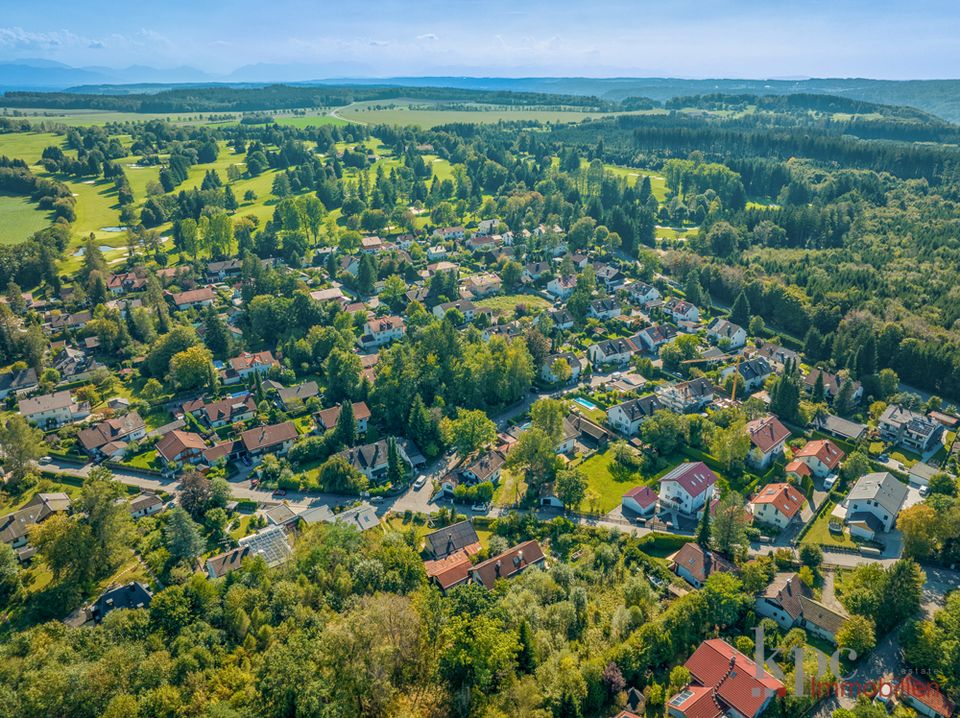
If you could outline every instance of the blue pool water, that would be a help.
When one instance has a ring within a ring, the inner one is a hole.
[[[580,397],[576,397],[573,401],[588,409],[592,410],[597,408],[597,406],[591,402],[587,400]]]

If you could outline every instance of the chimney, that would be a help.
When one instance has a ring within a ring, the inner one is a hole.
[[[453,551],[454,547],[454,542],[452,532],[448,532],[448,539],[446,548],[446,552],[449,553]]]
[[[517,552],[518,564],[518,565],[522,565],[524,560],[524,556],[523,551],[522,549]]]
[[[501,575],[501,562],[498,558],[494,566],[495,570],[495,574],[498,579]]]

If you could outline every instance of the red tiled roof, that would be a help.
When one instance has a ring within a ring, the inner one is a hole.
[[[241,439],[247,451],[253,451],[267,449],[287,441],[291,441],[297,438],[298,434],[296,427],[292,422],[284,422],[280,424],[257,427],[241,433]]]
[[[918,702],[934,711],[940,716],[951,716],[955,710],[955,706],[953,702],[923,678],[908,673],[901,682],[900,687],[901,693],[905,693]]]
[[[748,422],[746,428],[749,434],[751,441],[759,450],[765,454],[769,452],[777,445],[790,436],[790,431],[774,416],[767,416]]]
[[[703,642],[684,665],[698,684],[715,689],[716,696],[743,716],[755,716],[771,694],[785,695],[785,685],[720,638]]]
[[[697,496],[716,482],[718,478],[714,472],[702,462],[687,462],[678,466],[660,479],[660,483],[673,481],[677,483],[692,497]]]
[[[775,483],[764,486],[752,501],[753,505],[771,504],[784,516],[791,518],[799,512],[805,502],[805,497],[799,490],[787,483]]]
[[[785,466],[786,473],[794,473],[801,476],[812,476],[812,471],[802,460],[794,459]]]
[[[481,548],[479,543],[473,543],[441,559],[424,561],[424,566],[428,577],[435,579],[442,590],[446,590],[468,580],[470,568],[472,568],[471,556],[479,552]]]
[[[539,544],[535,539],[520,544],[502,553],[474,566],[470,572],[472,576],[481,582],[488,588],[493,588],[499,578],[509,578],[532,565],[542,562],[546,558]]]
[[[637,502],[641,507],[645,508],[655,503],[658,499],[658,495],[649,486],[638,486],[623,495],[623,498],[630,498]]]
[[[810,441],[805,446],[795,452],[795,458],[816,457],[819,461],[832,470],[840,463],[844,456],[844,452],[831,441],[827,439]]]
[[[674,712],[681,715],[685,718],[722,718],[724,712],[715,699],[713,687],[690,685],[671,698],[669,702],[670,714],[674,716]]]
[[[322,426],[328,429],[335,426],[339,418],[342,406],[338,405],[319,411],[317,416]],[[371,414],[370,410],[364,401],[359,402],[353,402],[352,407],[355,421],[358,422],[371,418]]]
[[[682,567],[696,579],[702,583],[706,581],[708,577],[714,573],[721,572],[733,573],[737,571],[736,566],[712,551],[705,551],[698,543],[690,542],[683,545],[671,558],[674,565],[678,568]]]
[[[177,430],[173,430],[164,436],[156,445],[156,449],[159,454],[168,461],[174,461],[176,457],[186,450],[193,449],[202,450],[206,448],[206,444],[201,436],[195,433]]]

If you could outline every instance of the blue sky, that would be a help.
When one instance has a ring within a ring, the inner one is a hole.
[[[186,64],[214,73],[226,73],[249,63],[304,64],[315,77],[449,74],[521,76],[526,75],[730,77],[857,76],[895,79],[960,77],[960,2],[940,0],[823,0],[787,2],[780,0],[578,0],[357,0],[312,2],[297,0],[168,0],[158,3],[104,0],[0,0],[0,60],[40,58],[78,65],[173,67]]]

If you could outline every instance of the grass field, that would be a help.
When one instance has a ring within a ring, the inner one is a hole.
[[[15,133],[0,134],[0,156],[22,159],[32,165],[37,163],[41,158],[43,150],[48,146],[62,144],[64,138],[60,135],[43,132]]]
[[[606,513],[612,510],[621,503],[622,495],[639,483],[633,479],[626,481],[617,481],[611,473],[610,468],[614,461],[613,450],[609,449],[605,452],[593,455],[578,467],[586,476],[589,488],[596,492],[599,496],[599,507],[601,512]]]
[[[538,121],[546,123],[569,123],[608,116],[614,113],[586,112],[577,110],[488,108],[478,105],[473,109],[459,109],[463,103],[457,103],[458,109],[444,109],[443,103],[410,102],[399,99],[391,102],[358,102],[337,110],[337,116],[346,120],[366,124],[384,124],[418,126],[427,128],[450,123],[475,123],[486,124],[504,121]]]
[[[802,539],[802,543],[813,544],[832,545],[850,548],[856,548],[857,544],[850,539],[846,530],[842,534],[836,534],[829,531],[830,516],[833,506],[833,502],[830,503],[823,512],[806,533]]]
[[[0,245],[20,243],[33,233],[50,225],[51,221],[48,215],[40,209],[26,197],[15,196],[0,194]]]
[[[498,313],[505,314],[512,318],[515,311],[515,307],[520,304],[524,304],[531,310],[545,309],[551,306],[549,302],[543,298],[535,295],[522,294],[507,296],[500,296],[483,299],[476,302],[477,305],[489,308]]]

